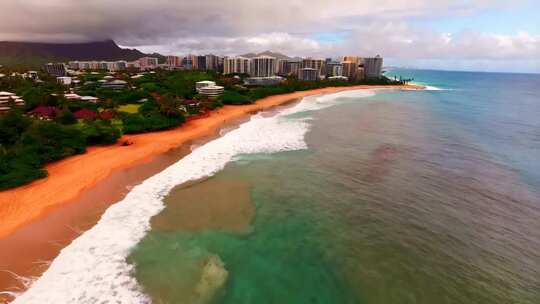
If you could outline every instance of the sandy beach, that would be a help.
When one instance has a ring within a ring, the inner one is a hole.
[[[337,92],[347,90],[381,88],[378,86],[351,87],[326,88],[267,97],[249,105],[241,106],[226,106],[212,112],[206,117],[189,121],[180,127],[166,131],[123,136],[119,142],[128,140],[134,144],[126,147],[119,144],[101,147],[90,147],[86,153],[65,159],[46,166],[49,176],[45,178],[24,186],[9,190],[0,192],[0,219],[0,238],[8,235],[20,227],[44,214],[48,208],[58,206],[75,198],[101,180],[115,172],[135,165],[178,146],[188,141],[196,139],[209,133],[225,124],[243,117],[251,113],[287,103],[292,100],[312,95]]]
[[[355,87],[327,88],[268,97],[246,106],[226,106],[198,119],[190,120],[178,128],[160,132],[124,136],[116,145],[90,148],[85,154],[74,156],[46,166],[50,176],[22,187],[0,192],[0,247],[6,246],[7,250],[0,252],[0,266],[11,272],[0,273],[0,290],[24,288],[14,274],[30,277],[38,276],[48,267],[46,262],[54,259],[62,248],[66,246],[81,233],[94,225],[108,206],[122,199],[132,186],[159,172],[189,152],[188,145],[202,143],[218,135],[220,129],[230,124],[234,125],[249,117],[253,113],[289,103],[306,96],[360,89],[389,88],[388,86],[361,86]],[[127,139],[134,144],[122,147],[119,143]],[[421,89],[418,85],[392,88]]]
[[[100,147],[90,147],[86,153],[65,159],[46,166],[49,176],[45,178],[24,186],[9,190],[0,192],[0,234],[0,238],[8,235],[18,228],[45,213],[48,208],[58,206],[75,198],[112,173],[135,165],[187,142],[208,134],[225,124],[255,112],[284,104],[292,100],[311,95],[331,93],[347,90],[382,88],[388,88],[388,86],[360,86],[356,87],[348,87],[326,88],[267,97],[249,105],[241,106],[226,106],[212,112],[206,117],[189,121],[180,127],[166,131],[123,136],[119,142],[127,140],[134,144],[127,146],[116,145]],[[401,88],[421,88],[416,86],[407,86]]]

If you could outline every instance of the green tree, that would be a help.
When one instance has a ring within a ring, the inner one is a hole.
[[[31,125],[32,121],[31,119],[23,115],[17,111],[10,111],[5,115],[0,117],[0,145],[7,146],[13,145],[18,141],[20,137],[28,128]]]
[[[77,120],[73,113],[67,108],[66,108],[58,114],[55,120],[60,123],[66,125],[71,125],[77,123]]]

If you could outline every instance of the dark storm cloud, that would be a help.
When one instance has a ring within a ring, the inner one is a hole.
[[[518,4],[522,1],[482,0],[404,0],[291,0],[283,1],[249,0],[194,1],[154,0],[150,1],[136,0],[113,1],[105,0],[76,1],[72,0],[1,0],[0,16],[0,40],[72,42],[112,39],[125,46],[139,47],[145,50],[168,53],[209,52],[223,54],[237,54],[245,52],[272,49],[296,55],[308,55],[319,56],[351,54],[381,55],[409,60],[421,59],[484,60],[497,60],[507,58],[526,60],[537,60],[540,50],[540,37],[536,34],[521,32],[512,35],[480,32],[473,29],[451,33],[440,32],[429,28],[412,27],[409,21],[417,18],[473,15],[480,11]],[[321,39],[319,33],[327,33],[325,37],[345,33],[339,41]]]

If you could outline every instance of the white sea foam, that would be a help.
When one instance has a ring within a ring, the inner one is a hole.
[[[304,120],[286,118],[290,114],[329,107],[338,97],[365,97],[375,93],[368,91],[351,91],[337,94],[309,97],[296,105],[270,117],[255,115],[247,122],[223,136],[200,147],[176,163],[132,189],[123,200],[109,207],[96,225],[63,249],[44,274],[24,293],[12,303],[149,303],[150,299],[143,293],[133,276],[133,266],[126,262],[126,258],[134,247],[145,235],[150,228],[149,220],[164,208],[163,197],[169,193],[174,186],[189,181],[212,175],[222,169],[238,154],[267,153],[296,150],[308,148],[303,136],[309,130],[309,124]]]
[[[431,91],[444,91],[448,89],[446,89],[441,88],[434,86],[426,85],[424,90]]]

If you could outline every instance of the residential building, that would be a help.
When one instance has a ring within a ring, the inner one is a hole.
[[[171,56],[166,56],[166,63],[167,67],[172,68],[174,68],[173,69],[181,66],[182,62],[182,61],[181,57],[177,56],[175,56],[169,55]]]
[[[274,76],[276,71],[276,58],[268,56],[260,56],[252,59],[251,72],[251,77],[267,77]]]
[[[138,61],[131,61],[133,62],[128,62],[127,64],[127,68],[129,69],[138,70],[140,69],[140,65]]]
[[[80,66],[80,62],[78,61],[72,61],[68,62],[68,64],[69,68],[73,70],[77,70],[81,69]]]
[[[193,69],[193,59],[191,55],[185,56],[187,57],[182,58],[181,66],[185,69],[189,70]]]
[[[346,61],[342,62],[342,75],[346,77],[351,80],[356,80],[358,75],[358,64],[355,62],[349,61]]]
[[[202,56],[201,55],[197,56],[194,56],[193,59],[193,69],[200,70],[206,70],[206,56]]]
[[[277,69],[276,73],[279,75],[287,75],[288,73],[288,60],[284,59],[278,59],[277,62]]]
[[[67,75],[66,74],[66,66],[62,63],[49,63],[45,65],[45,71],[49,74],[59,77]]]
[[[362,58],[358,56],[345,56],[342,58],[342,62],[352,62],[358,64],[356,65],[360,65],[362,61]]]
[[[58,77],[56,78],[57,82],[63,85],[69,86],[70,84],[71,86],[72,81],[72,77],[64,76],[62,77]]]
[[[32,111],[28,112],[28,114],[39,119],[44,120],[49,120],[55,117],[60,111],[60,109],[56,107],[48,106],[42,106],[35,107]]]
[[[25,105],[25,101],[20,97],[14,94],[14,93],[2,91],[1,93],[0,91],[0,113],[3,113],[8,111],[12,109],[12,107],[21,107]]]
[[[108,81],[103,83],[101,86],[102,88],[113,89],[122,89],[126,88],[128,83],[126,81],[120,80],[111,80],[113,81]]]
[[[325,63],[326,67],[326,76],[330,77],[337,76],[342,76],[343,74],[343,64],[339,62],[334,62],[330,61]]]
[[[198,93],[201,88],[202,88],[210,86],[216,86],[216,83],[214,81],[210,81],[204,80],[206,81],[202,81],[196,82],[196,89]]]
[[[139,64],[139,68],[142,70],[147,70],[154,69],[158,67],[159,62],[158,58],[152,57],[143,57],[138,60]]]
[[[206,86],[202,87],[198,90],[199,94],[204,95],[202,96],[210,97],[214,98],[219,96],[224,93],[224,87],[220,86],[212,85],[208,86]]]
[[[219,70],[219,57],[215,55],[209,54],[210,55],[205,55],[205,68],[206,70],[217,71]]]
[[[34,80],[34,81],[39,79],[38,72],[36,71],[29,71],[26,73],[28,78],[32,80]]]
[[[363,62],[365,75],[366,78],[380,78],[382,75],[383,58],[378,55],[376,57],[368,58],[363,58]]]
[[[364,67],[358,67],[356,74],[357,76],[356,75],[356,80],[364,80],[366,78],[365,73]]]
[[[106,62],[106,69],[111,72],[122,71],[126,70],[128,66],[128,63],[125,61],[115,61],[113,62]]]
[[[347,77],[343,76],[331,76],[327,78],[328,80],[339,81],[347,81],[348,79]]]
[[[273,85],[277,85],[281,83],[284,79],[283,77],[277,76],[272,76],[268,77],[249,77],[244,79],[244,84],[247,85],[270,86]]]
[[[287,75],[291,75],[298,76],[299,74],[299,72],[302,66],[302,62],[297,60],[289,60],[287,63]]]
[[[306,58],[302,60],[302,68],[309,68],[317,70],[318,75],[322,75],[326,74],[324,70],[325,62],[323,59],[318,59]]]
[[[71,101],[74,100],[78,100],[86,102],[97,103],[98,99],[99,100],[97,97],[91,96],[81,96],[77,94],[73,93],[67,93],[69,94],[64,94],[64,96],[67,100]]]
[[[298,79],[306,81],[315,81],[320,79],[320,74],[318,69],[312,68],[303,68],[299,70]]]
[[[251,60],[247,58],[243,57],[225,57],[223,61],[223,74],[227,75],[230,74],[249,74],[251,71]]]

